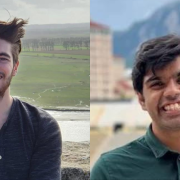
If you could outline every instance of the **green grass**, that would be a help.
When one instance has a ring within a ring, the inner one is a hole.
[[[90,72],[90,68],[89,61],[65,59],[53,58],[36,57],[20,56],[20,65],[18,70],[18,74],[13,78],[11,85],[11,95],[20,97],[20,99],[41,107],[48,108],[56,108],[62,106],[68,106],[85,107],[89,106],[90,83],[89,76]]]
[[[70,58],[74,59],[72,58],[77,59],[85,59],[89,60],[90,58],[90,56],[84,55],[77,55],[63,54],[56,54],[48,53],[34,52],[22,52],[21,55],[28,56],[44,57],[50,57],[65,58]]]

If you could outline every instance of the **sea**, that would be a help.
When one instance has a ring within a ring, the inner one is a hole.
[[[61,111],[45,110],[56,119],[60,127],[62,136],[62,141],[81,142],[90,141],[90,111]]]

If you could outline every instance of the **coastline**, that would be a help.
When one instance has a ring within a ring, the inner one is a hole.
[[[85,112],[90,112],[90,109],[82,108],[73,108],[75,107],[69,108],[55,108],[57,109],[49,108],[44,108],[40,107],[43,109],[49,111],[72,111]]]
[[[29,98],[29,99],[26,97],[14,96],[12,97],[17,98],[21,100],[22,101],[27,102],[39,108],[49,111],[73,111],[71,112],[75,111],[86,112],[90,112],[90,107],[89,105],[85,106],[40,106],[34,103],[34,99],[33,99]],[[31,99],[31,101],[29,100],[30,99]]]

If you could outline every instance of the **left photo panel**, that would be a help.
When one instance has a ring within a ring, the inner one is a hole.
[[[13,179],[24,180],[47,179],[50,177],[54,180],[81,179],[90,179],[90,0],[37,0],[26,0],[8,1],[2,0],[0,10],[1,14],[0,21],[0,148],[0,179],[15,180]]]

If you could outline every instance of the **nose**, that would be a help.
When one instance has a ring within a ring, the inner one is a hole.
[[[164,97],[168,99],[169,100],[175,100],[179,95],[180,97],[180,83],[179,85],[176,81],[175,83],[173,80],[169,82],[166,87],[164,93]]]

